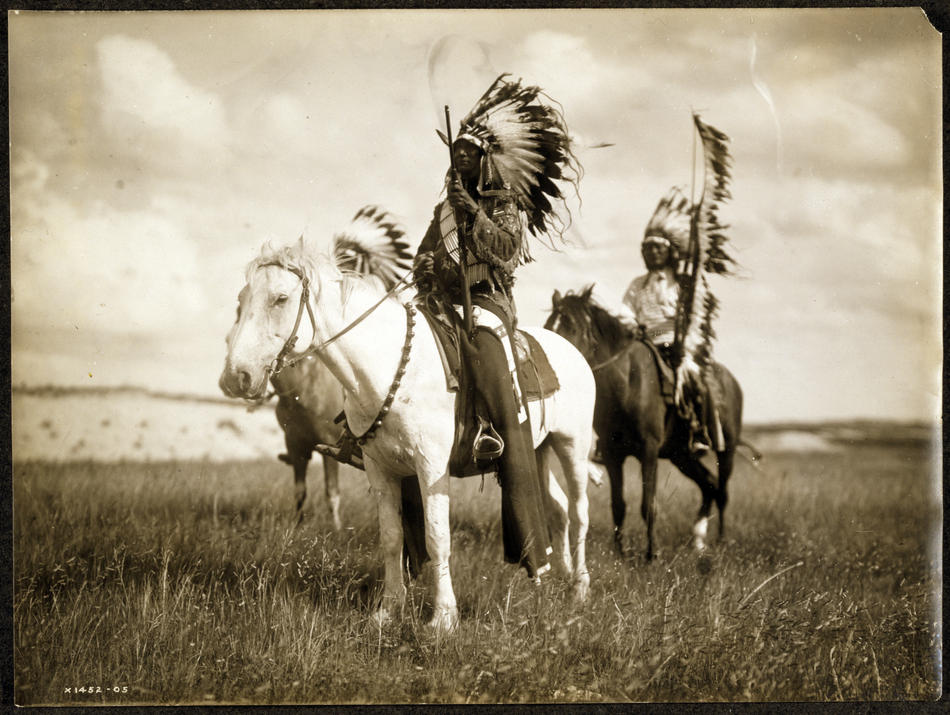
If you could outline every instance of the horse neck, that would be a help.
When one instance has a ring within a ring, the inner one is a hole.
[[[383,301],[355,326],[328,346],[318,351],[318,356],[342,386],[355,413],[366,412],[372,420],[386,395],[401,357],[401,350],[405,337],[406,321],[404,308],[392,298]],[[318,301],[313,301],[315,324],[314,345],[319,345],[345,329],[380,299],[381,293],[359,279],[347,279],[342,282],[324,269],[319,277],[321,288]],[[348,295],[344,298],[343,291],[346,286]]]
[[[592,365],[598,364],[614,357],[619,350],[623,349],[623,346],[615,346],[605,339],[596,337],[595,333],[593,313],[590,313],[591,322],[590,323],[591,329],[589,342],[587,347],[587,351],[590,356],[589,361]]]

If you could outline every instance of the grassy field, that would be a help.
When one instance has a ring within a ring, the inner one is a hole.
[[[333,533],[322,508],[321,469],[311,469],[309,515],[300,527],[293,520],[290,470],[276,461],[233,463],[16,463],[14,472],[15,692],[18,704],[299,703],[928,700],[940,696],[940,496],[926,445],[851,449],[840,453],[767,455],[762,472],[741,461],[732,480],[725,542],[712,541],[711,568],[702,570],[688,543],[699,490],[665,462],[661,463],[657,534],[661,553],[654,563],[619,558],[613,550],[607,487],[591,488],[591,597],[583,607],[571,604],[566,586],[554,580],[534,589],[520,570],[502,563],[497,483],[476,478],[453,481],[453,574],[462,620],[457,634],[438,639],[423,626],[428,607],[418,584],[411,585],[405,617],[381,631],[367,621],[377,581],[375,506],[363,475],[345,470],[343,488],[345,532]],[[628,461],[628,541],[636,552],[643,548],[637,464]]]

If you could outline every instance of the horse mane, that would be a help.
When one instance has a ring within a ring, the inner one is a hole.
[[[246,279],[249,283],[252,276],[260,267],[268,265],[276,265],[287,270],[299,270],[312,281],[317,269],[318,264],[330,259],[325,252],[321,252],[301,236],[297,241],[275,248],[270,241],[265,242],[261,247],[259,255],[248,264],[246,271]]]
[[[329,272],[331,279],[340,281],[341,287],[341,302],[345,304],[349,296],[356,290],[364,290],[378,296],[386,291],[382,280],[377,276],[342,268],[339,264],[340,257],[337,253],[324,250],[301,237],[296,241],[275,249],[270,241],[263,244],[259,256],[250,262],[246,271],[246,281],[250,282],[252,274],[259,268],[266,265],[276,265],[292,272],[298,270],[306,276],[312,285],[319,283],[316,279],[319,271]]]
[[[593,284],[589,284],[579,293],[568,291],[557,304],[557,310],[580,324],[589,325],[589,337],[595,343],[606,347],[611,352],[622,349],[634,338],[634,331],[622,322],[620,318],[598,303],[592,296]]]

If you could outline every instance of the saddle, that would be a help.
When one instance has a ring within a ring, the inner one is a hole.
[[[723,400],[720,381],[718,377],[719,364],[714,364],[713,368],[717,375],[703,381],[707,395],[705,397],[697,395],[699,418],[704,425],[714,445],[718,449],[725,443],[719,416],[719,410]],[[657,367],[661,394],[665,402],[668,406],[676,408],[675,413],[681,418],[688,420],[689,416],[688,408],[676,404],[675,389],[675,372],[663,351],[655,345],[647,340],[641,340],[649,348]]]
[[[464,328],[458,316],[453,313],[448,315],[423,303],[418,306],[420,311],[426,318],[435,337],[445,375],[447,391],[456,392],[455,413],[455,435],[448,469],[452,476],[461,477],[478,475],[494,470],[490,460],[478,459],[472,450],[477,436],[486,429],[486,421],[477,408],[472,390],[467,389],[465,373],[462,369],[461,346],[461,332]],[[515,357],[516,371],[522,396],[526,403],[542,400],[557,391],[560,386],[556,375],[545,353],[535,338],[525,331],[515,330],[511,336],[512,353]]]

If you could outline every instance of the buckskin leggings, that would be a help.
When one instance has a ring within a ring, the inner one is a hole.
[[[544,512],[540,477],[538,473],[529,420],[518,423],[519,407],[515,398],[512,379],[504,349],[498,337],[488,328],[478,327],[472,340],[462,339],[468,373],[476,392],[485,403],[492,423],[504,441],[504,452],[497,461],[498,473],[501,485],[502,525],[505,560],[510,563],[519,563],[524,566],[531,578],[547,570],[550,538]]]

